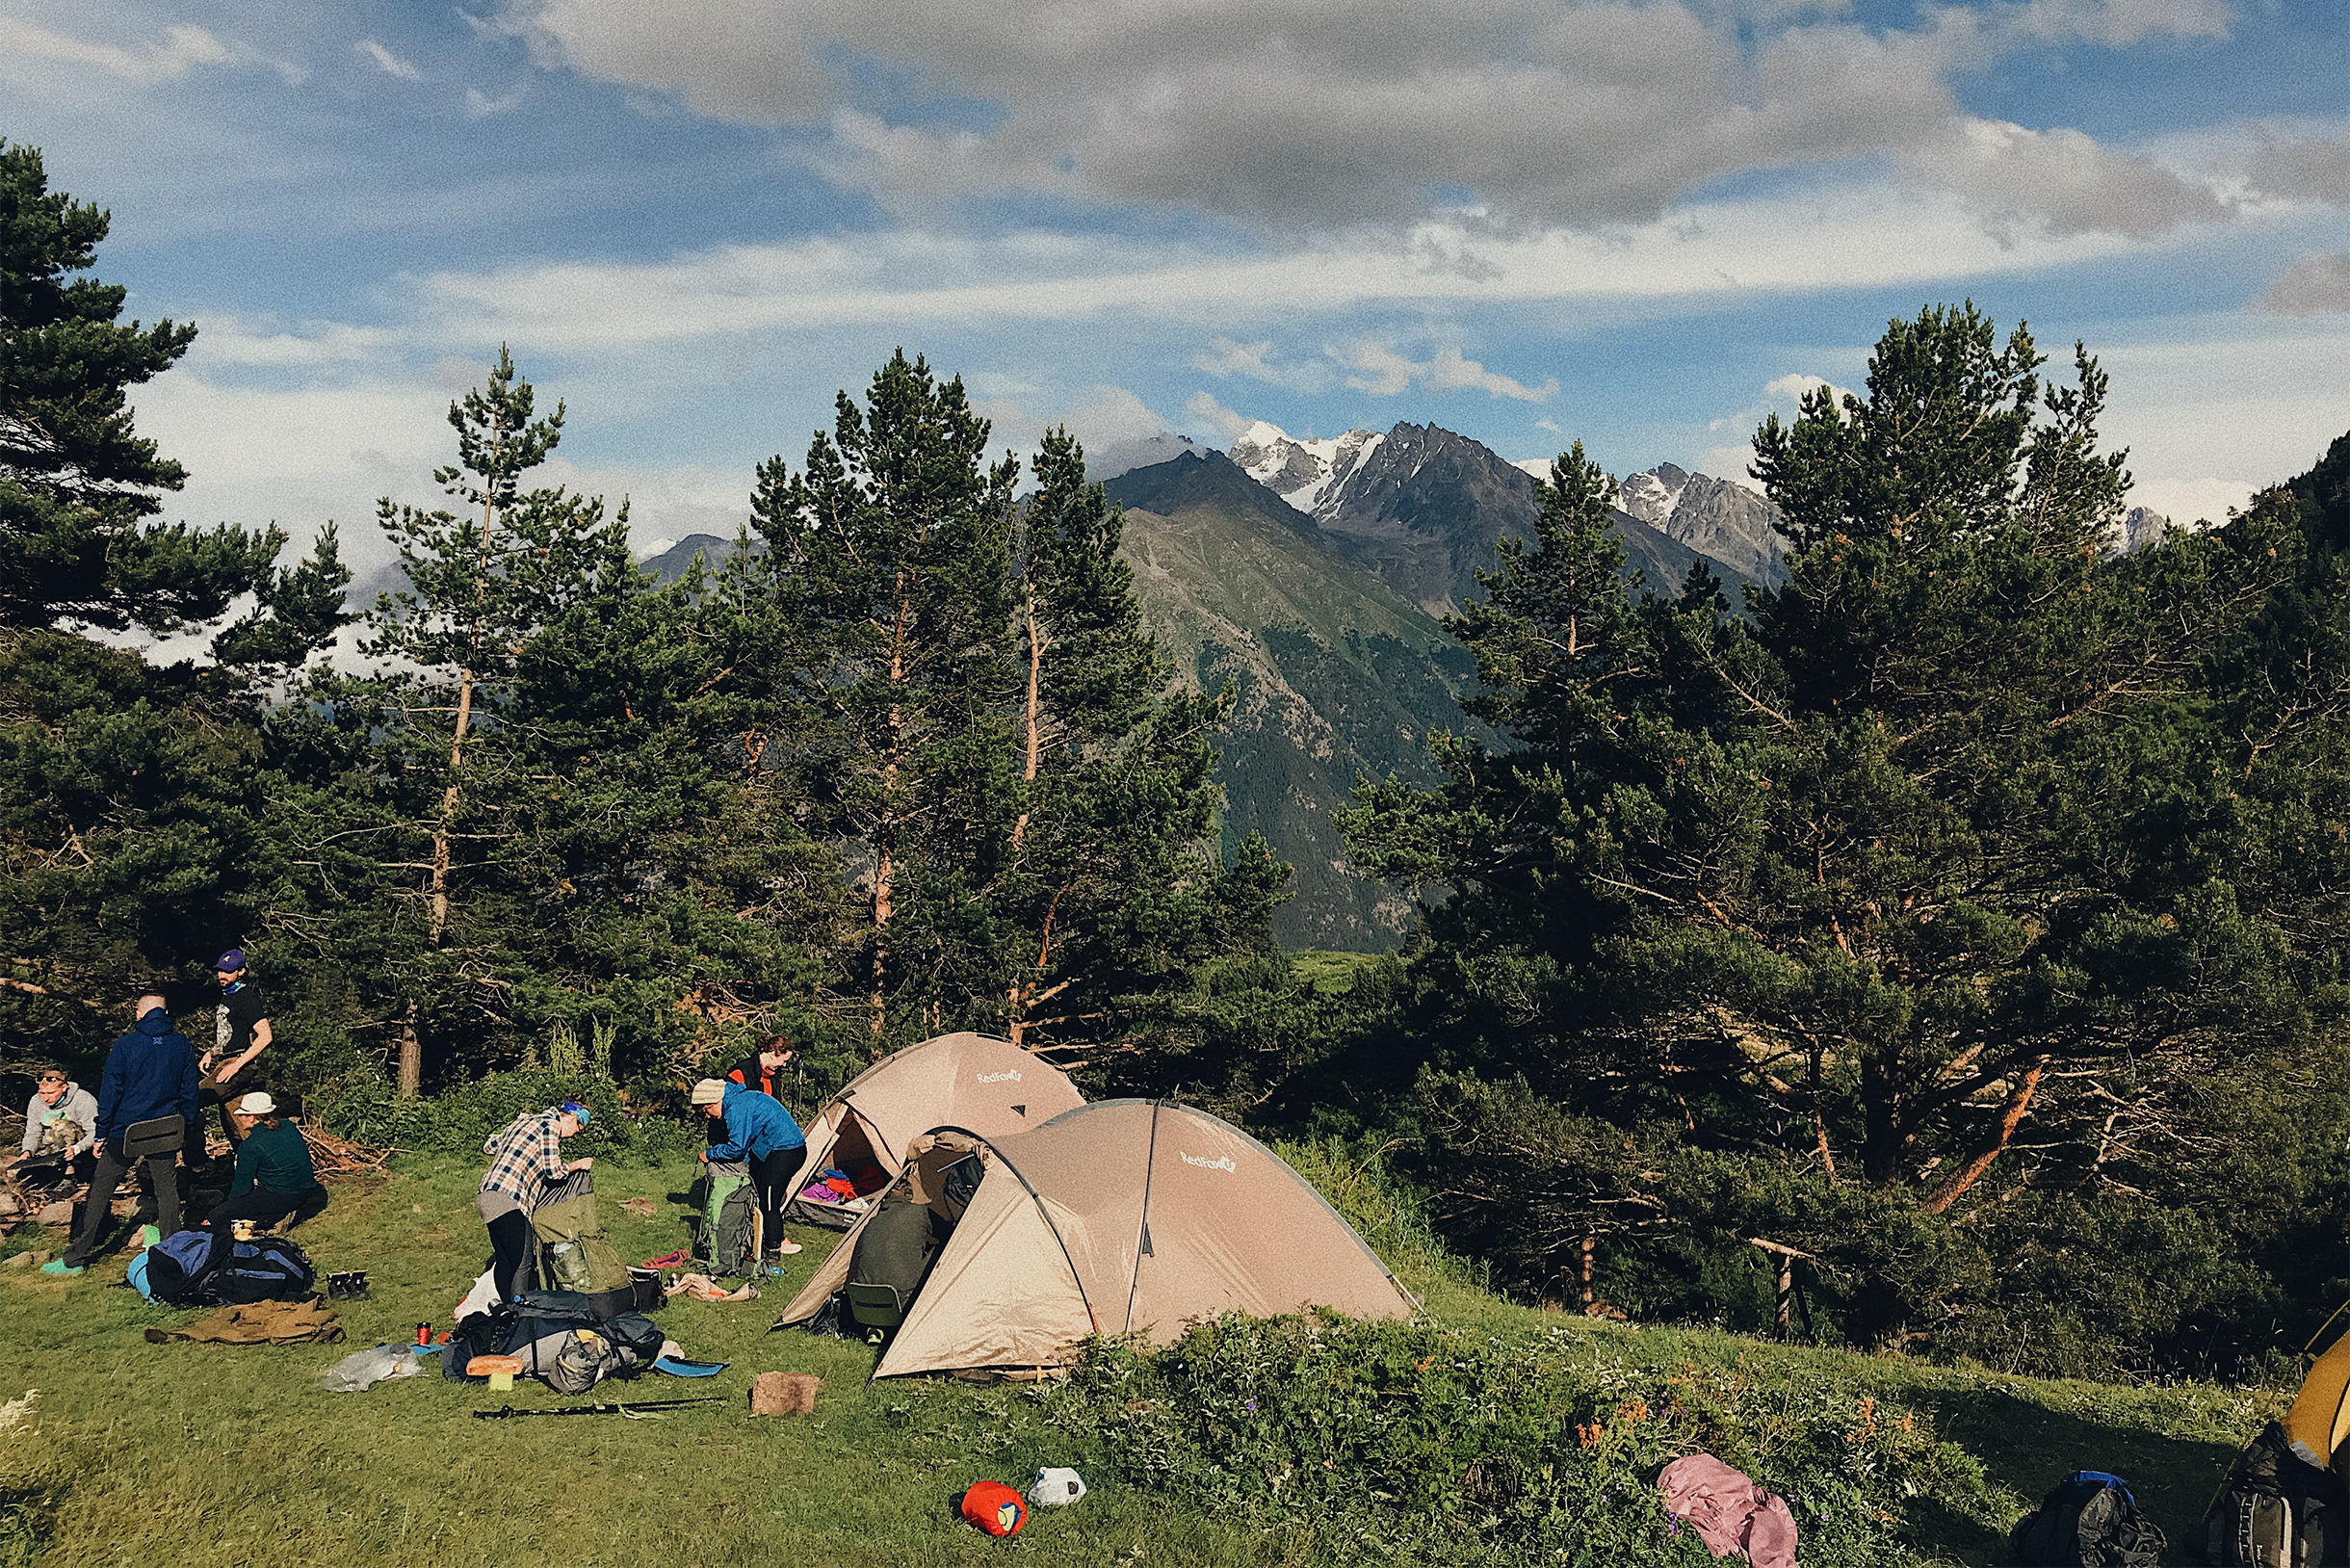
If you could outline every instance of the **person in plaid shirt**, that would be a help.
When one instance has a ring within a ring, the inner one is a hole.
[[[484,1220],[494,1251],[493,1278],[501,1299],[511,1300],[530,1251],[529,1213],[548,1187],[565,1178],[570,1172],[591,1168],[592,1157],[564,1162],[559,1140],[579,1134],[591,1118],[588,1108],[572,1101],[540,1112],[526,1113],[483,1143],[491,1162],[477,1197],[477,1209]]]

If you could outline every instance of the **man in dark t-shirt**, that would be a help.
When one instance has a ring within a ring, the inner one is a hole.
[[[249,980],[247,955],[242,949],[230,949],[216,960],[215,971],[221,987],[213,1044],[200,1058],[199,1105],[219,1107],[222,1131],[233,1147],[240,1138],[228,1112],[230,1103],[259,1084],[261,1073],[245,1071],[272,1044],[273,1029],[260,989]],[[186,1156],[191,1168],[207,1165],[200,1111],[191,1121]]]

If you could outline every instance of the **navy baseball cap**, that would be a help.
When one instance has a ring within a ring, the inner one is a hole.
[[[561,1111],[575,1116],[584,1128],[591,1119],[591,1113],[588,1108],[577,1102],[568,1101],[563,1103],[557,1109]]]
[[[214,967],[218,972],[230,973],[242,970],[248,967],[247,954],[240,948],[232,948],[224,953],[217,959]]]

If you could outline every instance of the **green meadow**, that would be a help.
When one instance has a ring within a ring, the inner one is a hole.
[[[1141,1465],[1099,1406],[1071,1419],[1072,1390],[916,1379],[869,1384],[870,1348],[767,1326],[831,1241],[819,1232],[756,1302],[670,1302],[658,1319],[689,1355],[731,1363],[718,1378],[607,1383],[596,1398],[722,1396],[722,1402],[661,1416],[478,1421],[478,1410],[576,1404],[527,1381],[511,1396],[424,1377],[330,1395],[320,1374],[352,1349],[407,1340],[419,1319],[445,1323],[487,1249],[469,1204],[475,1171],[449,1157],[402,1156],[382,1176],[339,1183],[328,1213],[298,1234],[322,1270],[365,1267],[373,1298],[340,1305],[345,1345],[253,1348],[145,1342],[143,1330],[197,1317],[147,1305],[124,1288],[120,1254],[72,1281],[0,1269],[0,1399],[40,1391],[31,1416],[0,1438],[0,1563],[632,1564],[644,1563],[947,1564],[963,1562],[1278,1564],[1362,1560],[1362,1529],[1262,1506],[1178,1461]],[[1863,1500],[1893,1560],[1971,1564],[2005,1561],[2004,1528],[2066,1470],[2094,1465],[2129,1476],[2175,1544],[2182,1544],[2232,1455],[2277,1405],[2282,1391],[2182,1383],[2135,1387],[2033,1379],[1746,1339],[1703,1329],[1615,1325],[1515,1306],[1478,1288],[1377,1182],[1311,1147],[1287,1149],[1424,1295],[1429,1321],[1463,1346],[1536,1346],[1597,1391],[1691,1380],[1744,1392],[1722,1436],[1767,1457],[1787,1422],[1907,1424],[1933,1490],[1887,1473],[1883,1497]],[[683,1244],[690,1204],[685,1168],[603,1160],[597,1165],[608,1232],[633,1261]],[[960,1491],[984,1477],[1019,1483],[1043,1464],[1078,1465],[1092,1490],[1071,1508],[1039,1511],[1012,1543],[981,1536],[954,1515]],[[824,1380],[812,1417],[750,1419],[745,1391],[754,1372],[811,1372]],[[4,1250],[56,1244],[28,1226]],[[659,1206],[648,1220],[618,1207],[631,1196]],[[1375,1499],[1348,1517],[1377,1529]]]

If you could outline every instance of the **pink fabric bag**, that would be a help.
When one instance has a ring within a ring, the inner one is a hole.
[[[1663,1469],[1657,1479],[1669,1514],[1686,1520],[1715,1557],[1742,1555],[1757,1568],[1797,1568],[1797,1534],[1794,1521],[1786,1501],[1752,1482],[1746,1476],[1710,1454],[1694,1454],[1676,1460]]]

